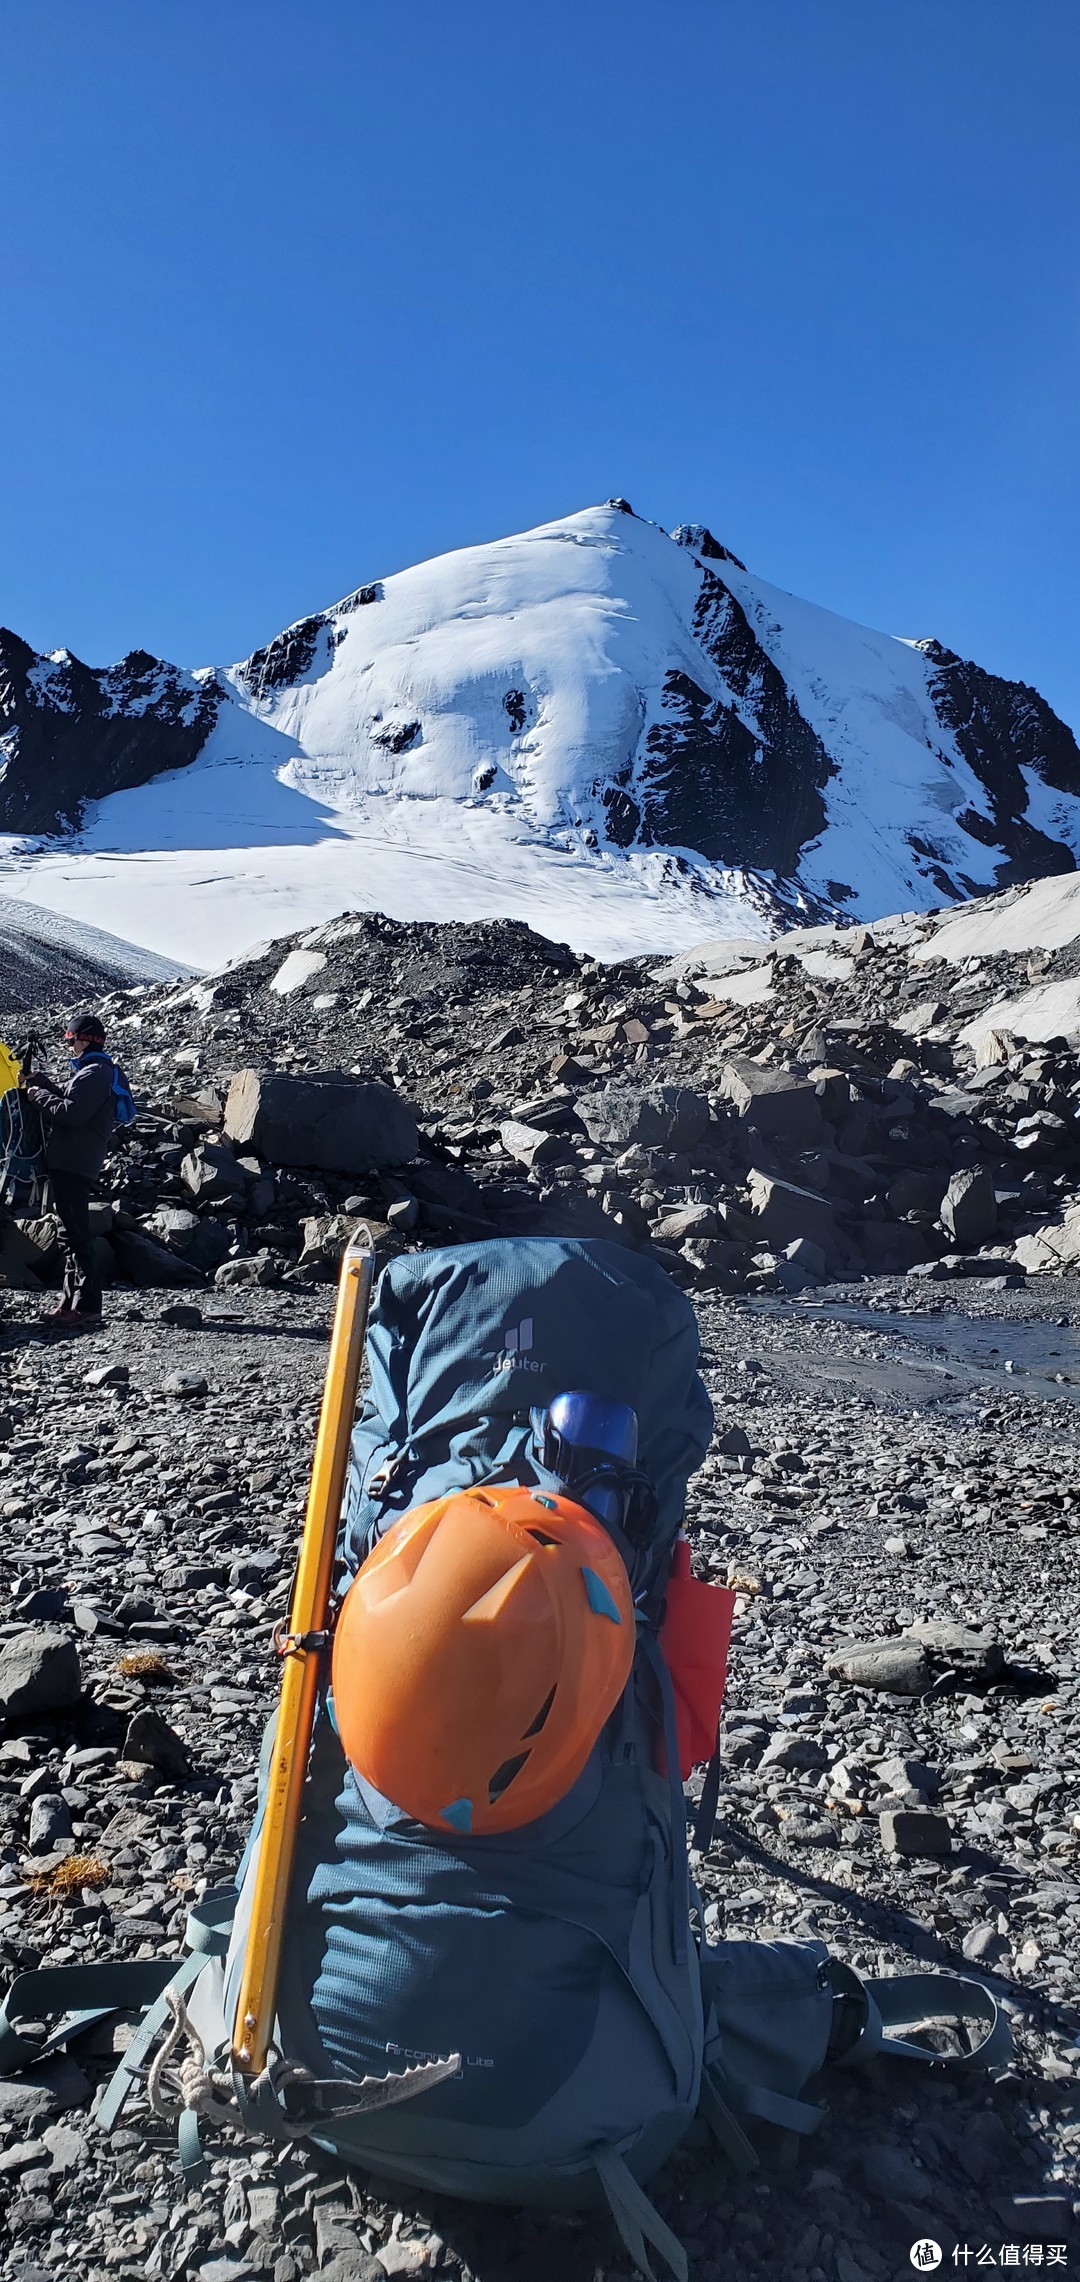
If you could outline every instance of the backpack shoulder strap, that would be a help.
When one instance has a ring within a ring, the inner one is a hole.
[[[864,1981],[863,1986],[867,2001],[867,2018],[862,2033],[844,2059],[855,2061],[876,2056],[914,2060],[946,2072],[994,2071],[1007,2065],[1013,2050],[1012,2032],[1006,2015],[988,1987],[966,1976],[928,1971]],[[942,2017],[958,2021],[968,2038],[968,2049],[943,2054],[889,2031],[914,2028],[917,2024]],[[971,2040],[973,2030],[983,2031],[976,2042]]]
[[[115,2012],[142,2008],[158,1996],[177,1968],[175,1959],[139,1959],[41,1968],[21,1974],[13,1981],[0,2012],[0,2076],[32,2064],[92,2023]],[[23,2037],[13,2024],[20,2019],[39,2019],[65,2015],[60,2026],[43,2042]]]

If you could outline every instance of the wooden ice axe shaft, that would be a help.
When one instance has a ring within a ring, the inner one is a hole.
[[[284,1929],[322,1659],[335,1552],[373,1278],[374,1249],[366,1226],[347,1248],[342,1261],[302,1539],[291,1608],[275,1734],[266,1787],[251,1916],[232,2041],[233,2064],[245,2076],[256,2076],[265,2065],[275,2023]]]

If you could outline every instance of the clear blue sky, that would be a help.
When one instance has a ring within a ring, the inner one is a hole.
[[[0,12],[3,87],[0,400],[5,450],[0,616],[42,648],[66,644],[96,664],[141,645],[185,663],[228,661],[364,580],[457,545],[526,527],[617,492],[664,525],[702,519],[763,575],[850,615],[903,634],[931,632],[997,670],[1033,681],[1079,727],[1080,7],[1072,0],[486,0],[9,0]]]

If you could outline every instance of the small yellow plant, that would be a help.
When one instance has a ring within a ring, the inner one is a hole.
[[[29,1883],[32,1891],[36,1894],[68,1899],[85,1889],[95,1889],[109,1884],[113,1875],[109,1867],[101,1858],[92,1855],[75,1854],[66,1857],[57,1865],[30,1878]]]

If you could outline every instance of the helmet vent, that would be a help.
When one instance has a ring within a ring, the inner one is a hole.
[[[530,1739],[541,1732],[547,1720],[555,1700],[556,1688],[553,1685],[532,1723],[524,1732],[523,1740]]]
[[[540,1545],[545,1547],[559,1544],[560,1540],[538,1528],[530,1528],[528,1534]]]
[[[524,1766],[530,1755],[527,1750],[505,1761],[493,1774],[489,1783],[489,1804],[494,1805],[507,1789]]]

